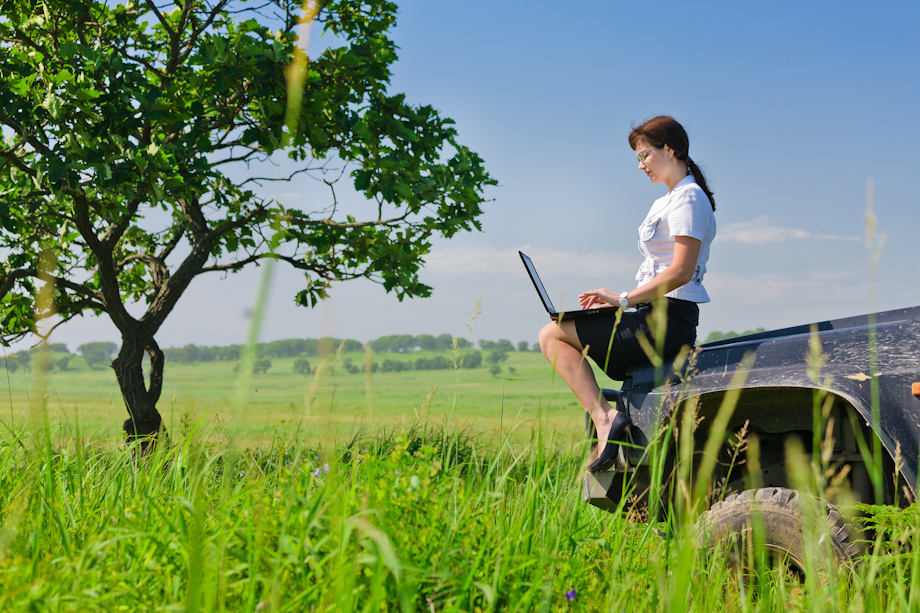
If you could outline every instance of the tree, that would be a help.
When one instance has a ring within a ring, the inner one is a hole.
[[[381,337],[375,340],[370,343],[371,349],[379,352],[383,351],[398,352],[402,352],[410,350],[416,347],[416,339],[410,335],[391,335],[389,336]]]
[[[20,363],[24,369],[29,370],[31,369],[31,357],[32,359],[31,351],[27,350],[23,350],[14,354],[15,358],[18,358]]]
[[[306,374],[311,374],[312,372],[311,366],[309,362],[306,358],[299,358],[294,361],[293,370],[295,373]]]
[[[452,348],[453,337],[449,334],[439,334],[435,339],[435,348],[439,350],[444,350]]]
[[[396,5],[385,0],[323,2],[316,20],[335,43],[306,65],[299,45],[300,0],[135,2],[116,5],[105,0],[11,0],[0,7],[0,121],[5,139],[0,146],[0,314],[0,340],[8,342],[41,332],[36,324],[56,315],[56,326],[86,312],[109,317],[121,334],[121,347],[112,364],[129,414],[123,428],[130,439],[157,434],[162,422],[156,407],[162,390],[164,355],[154,338],[195,277],[209,273],[223,274],[271,260],[283,262],[304,272],[303,285],[293,298],[299,305],[314,306],[334,282],[367,277],[399,297],[429,296],[431,289],[417,278],[433,237],[480,229],[484,187],[494,184],[478,155],[458,143],[452,121],[429,106],[413,106],[387,91],[397,48],[388,35],[395,22]],[[287,180],[300,173],[311,174],[329,185],[328,201],[297,204],[266,199],[254,190],[265,181]],[[360,219],[357,206],[343,214],[334,189],[345,176],[368,199]],[[292,176],[259,176],[270,160],[286,155],[297,165]],[[146,306],[138,317],[126,308],[131,303]],[[141,369],[145,353],[149,358],[148,384]]]
[[[468,351],[462,358],[462,368],[475,368],[479,367],[482,363],[482,356],[481,352],[477,351]]]
[[[424,350],[432,351],[438,348],[436,339],[433,335],[423,334],[418,336],[414,339],[419,349]]]
[[[528,351],[530,350],[530,346],[528,342],[526,341],[521,341],[518,343],[517,350],[520,352]]]
[[[93,342],[86,343],[77,347],[77,352],[81,354],[87,364],[91,368],[95,368],[111,360],[118,348],[116,344],[112,342]]]
[[[72,365],[72,361],[74,356],[68,353],[68,354],[61,357],[55,364],[59,370],[64,371],[71,371],[76,369]]]
[[[20,365],[20,361],[17,356],[9,355],[10,356],[0,357],[0,360],[2,360],[3,367],[10,373],[14,372],[18,369]]]
[[[411,362],[406,362],[399,360],[394,360],[387,358],[381,365],[380,370],[383,372],[400,372],[406,370],[411,370],[412,366]]]

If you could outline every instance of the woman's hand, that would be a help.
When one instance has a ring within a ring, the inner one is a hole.
[[[581,307],[584,310],[595,308],[618,306],[620,297],[619,294],[615,293],[603,288],[584,292],[578,296],[578,300]]]

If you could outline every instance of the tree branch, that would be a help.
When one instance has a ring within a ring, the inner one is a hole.
[[[229,4],[229,0],[220,0],[211,11],[206,20],[202,23],[200,27],[194,29],[180,57],[180,61],[183,62],[189,57],[194,50],[197,39],[214,21],[223,9]],[[191,1],[187,4],[191,5]]]
[[[232,221],[228,221],[218,226],[208,234],[209,240],[213,240],[232,230],[245,226],[252,222],[256,218],[268,212],[264,206],[260,205],[245,215]]]
[[[127,204],[127,210],[118,224],[112,226],[105,234],[101,240],[102,245],[106,248],[111,249],[117,244],[129,226],[136,213],[141,201],[140,196]]]
[[[208,233],[208,226],[207,221],[202,212],[198,202],[185,198],[179,198],[177,201],[191,228],[192,234],[198,238],[205,237]]]
[[[152,0],[146,0],[146,4],[156,16],[160,23],[164,28],[172,41],[176,40],[176,34],[170,26],[168,22],[159,10],[154,1]]]
[[[314,168],[306,167],[294,171],[287,177],[250,177],[238,183],[240,187],[249,183],[253,183],[257,185],[261,185],[261,182],[289,182],[296,176],[300,174],[313,172],[318,170],[325,172],[325,171],[322,167]],[[317,178],[312,176],[311,176],[311,178]]]
[[[314,220],[302,219],[290,217],[286,219],[294,225],[301,226],[310,226],[323,225],[339,229],[357,228],[377,226],[389,226],[407,219],[411,212],[408,212],[401,216],[383,220],[380,219],[371,221],[359,222],[348,222],[344,223],[336,222],[329,218]]]
[[[17,168],[34,178],[37,174],[37,172],[22,161],[20,157],[10,150],[0,150],[0,157],[8,160],[14,164]]]
[[[155,290],[159,290],[159,288],[165,280],[169,278],[169,270],[165,263],[159,259],[147,253],[134,253],[122,259],[116,266],[116,271],[120,274],[127,264],[133,261],[140,261],[147,264]]]
[[[64,312],[51,312],[36,316],[36,321],[40,321],[58,314],[62,320],[56,323],[44,335],[34,325],[30,327],[30,332],[46,341],[47,341],[53,331],[76,316],[81,314],[84,309],[88,307],[105,311],[104,306],[90,299],[75,302],[72,306],[77,308]]]
[[[185,232],[185,226],[180,226],[178,230],[174,235],[172,239],[167,243],[156,257],[165,263],[165,261],[181,240]]]
[[[3,278],[2,286],[0,284],[0,301],[2,301],[10,291],[17,280],[25,278],[30,278],[41,279],[39,271],[34,268],[13,270]],[[49,279],[56,285],[96,300],[102,298],[100,293],[81,284],[75,283],[69,280],[51,275],[48,273],[44,272],[40,274]]]
[[[250,151],[244,155],[236,157],[230,157],[215,161],[211,163],[212,167],[215,167],[220,165],[234,162],[247,161],[253,156],[257,154],[263,154],[267,152],[260,148],[251,148],[241,144],[233,146],[237,146],[250,149]]]
[[[38,152],[46,156],[51,156],[52,152],[44,143],[30,136],[26,129],[16,120],[10,117],[0,108],[0,121],[8,126],[12,129],[22,138],[32,146]]]
[[[203,273],[209,272],[232,271],[238,270],[253,262],[260,260],[272,258],[277,258],[276,254],[266,252],[264,253],[254,254],[244,259],[225,264],[217,264],[207,267],[203,267],[200,272]]]
[[[29,36],[24,32],[18,28],[14,27],[14,30],[19,37],[19,42],[24,42],[30,47],[44,56],[47,61],[53,58],[52,54],[47,50],[38,44]],[[39,28],[36,28],[36,30],[43,31]]]
[[[186,257],[175,272],[160,287],[150,303],[146,312],[139,320],[146,328],[146,333],[150,338],[156,333],[194,277],[198,275],[209,257],[213,242],[208,234],[193,244],[191,252]]]
[[[96,258],[98,272],[102,289],[102,302],[116,327],[123,333],[136,323],[135,319],[128,313],[120,296],[118,278],[112,258],[112,253],[104,246],[96,235],[90,219],[89,203],[86,197],[77,192],[74,196],[75,225],[89,248]]]
[[[4,299],[15,283],[19,279],[33,277],[38,278],[38,273],[37,269],[19,269],[11,272],[3,278],[3,282],[0,286],[0,302]]]

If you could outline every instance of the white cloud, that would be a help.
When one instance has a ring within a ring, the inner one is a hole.
[[[847,241],[858,241],[861,237],[853,236],[843,236],[824,234],[816,234],[800,228],[787,228],[771,224],[767,215],[750,221],[732,223],[718,229],[715,240],[723,242],[735,242],[749,244],[776,243],[794,239],[840,240]]]
[[[641,263],[639,253],[633,256],[606,252],[589,253],[536,248],[526,245],[519,248],[531,258],[541,277],[562,276],[588,278],[608,278],[613,275],[634,274]],[[425,270],[434,273],[459,275],[466,274],[495,274],[525,277],[526,273],[517,249],[498,249],[486,246],[478,247],[468,247],[435,249],[427,258]]]

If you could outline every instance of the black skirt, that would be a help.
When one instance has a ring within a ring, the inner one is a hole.
[[[654,348],[655,341],[647,322],[653,312],[652,302],[636,305],[636,312],[624,312],[611,344],[611,336],[614,332],[616,309],[610,308],[611,314],[602,314],[574,319],[577,334],[581,344],[588,347],[587,355],[612,379],[621,381],[625,379],[628,367],[635,364],[649,364],[650,360],[637,339],[637,332],[641,331]],[[664,346],[664,360],[674,356],[686,345],[692,347],[696,340],[696,330],[699,320],[699,309],[697,303],[665,297],[667,304],[667,323]]]

